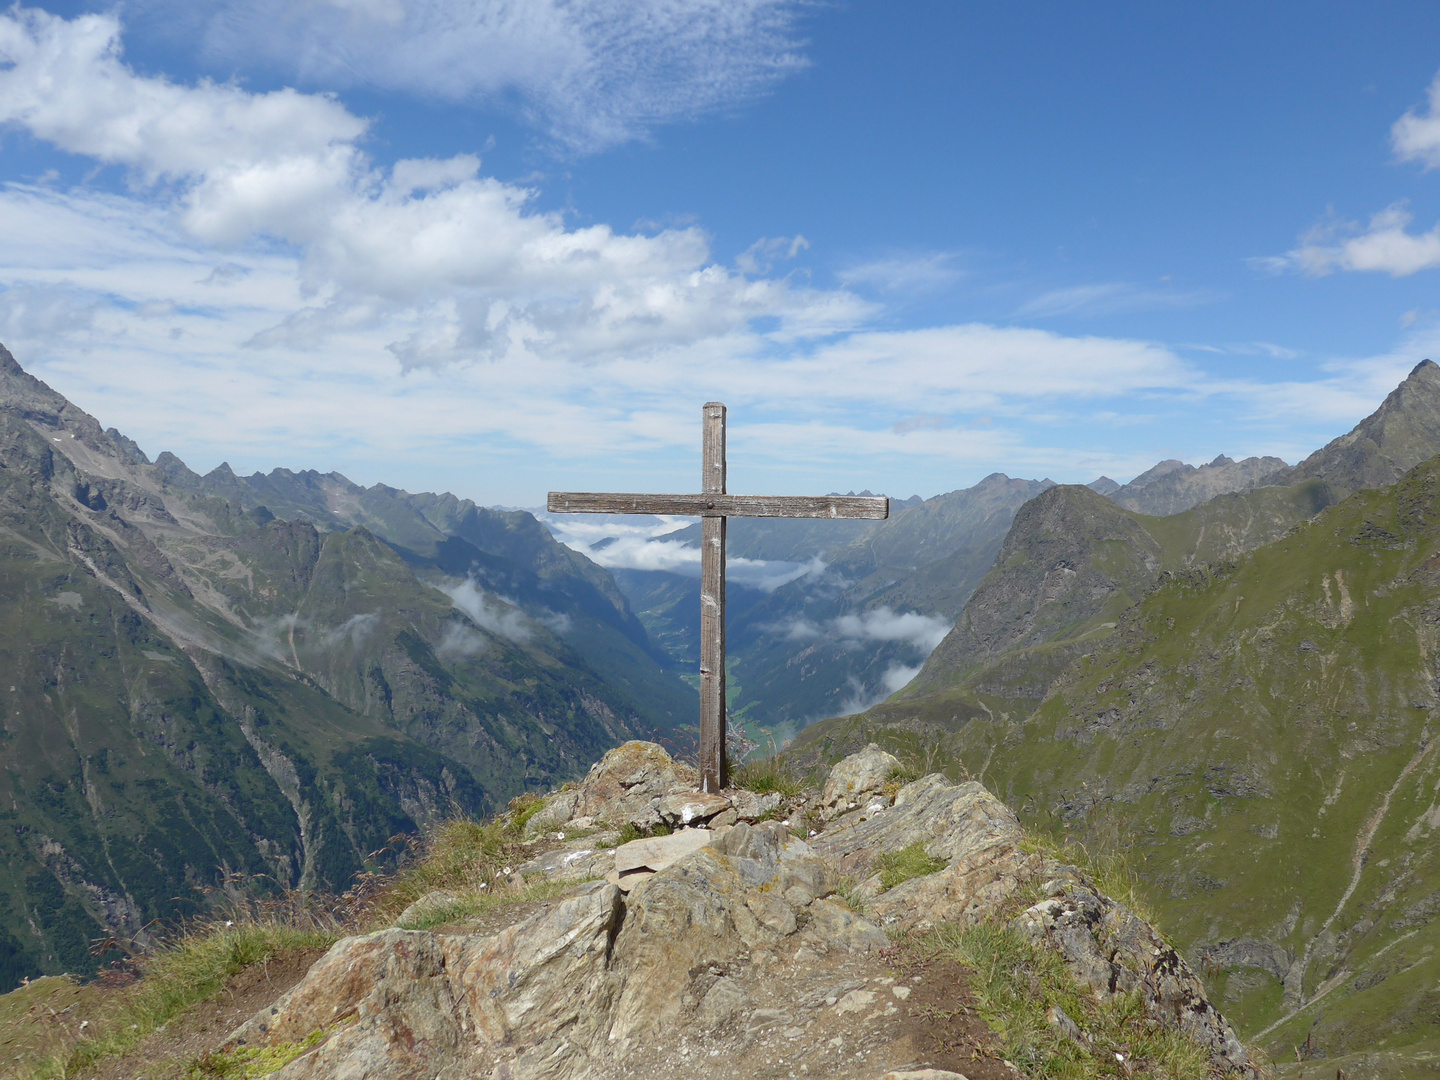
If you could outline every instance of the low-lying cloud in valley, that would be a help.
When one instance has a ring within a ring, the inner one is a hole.
[[[468,618],[476,627],[517,644],[526,644],[533,638],[536,625],[542,626],[558,636],[567,633],[571,626],[571,618],[563,613],[541,609],[527,613],[512,599],[487,592],[471,576],[458,583],[441,583],[436,586],[450,597],[454,607]],[[452,655],[471,655],[483,648],[483,638],[459,624],[450,624],[440,649]]]
[[[809,640],[823,637],[854,642],[906,642],[926,656],[937,647],[951,628],[952,622],[938,617],[914,612],[896,612],[884,606],[872,610],[844,615],[819,623],[801,618],[795,620],[784,628],[786,637],[792,640]]]
[[[537,515],[559,540],[605,568],[666,572],[696,579],[700,575],[701,550],[694,542],[669,537],[691,523],[692,519],[665,517],[639,517],[628,520],[619,515],[553,515],[544,512]],[[768,592],[803,578],[819,579],[828,566],[818,555],[804,562],[750,559],[728,555],[726,562],[727,584]]]

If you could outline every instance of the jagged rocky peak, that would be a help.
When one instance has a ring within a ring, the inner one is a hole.
[[[1398,387],[1388,395],[1380,407],[1348,433],[1338,437],[1294,467],[1277,471],[1265,479],[1266,484],[1291,484],[1310,479],[1323,479],[1342,492],[1388,486],[1420,463],[1440,453],[1440,366],[1426,358],[1416,365]]]
[[[1284,460],[1273,457],[1249,457],[1239,461],[1220,453],[1209,463],[1196,467],[1175,459],[1161,461],[1125,485],[1106,490],[1090,485],[1121,506],[1144,514],[1167,516],[1182,512],[1217,496],[1250,489],[1264,482],[1277,470],[1285,467]]]
[[[930,775],[909,784],[894,781],[895,761],[873,744],[837,765],[823,791],[785,798],[742,790],[696,796],[693,773],[653,744],[629,743],[607,754],[580,784],[545,799],[527,862],[510,869],[510,879],[554,882],[555,899],[513,908],[513,920],[467,921],[464,897],[453,890],[412,905],[393,928],[341,940],[290,990],[228,1036],[220,1054],[323,1040],[277,1074],[285,1080],[386,1080],[454,1075],[526,1080],[680,1075],[694,1070],[746,1080],[784,1076],[800,1062],[809,1075],[849,1080],[961,1080],[957,1069],[980,1060],[984,1035],[957,1023],[948,1040],[916,1038],[922,1027],[966,1012],[957,986],[927,966],[895,960],[892,935],[989,924],[1059,958],[1078,988],[1104,1002],[1137,994],[1147,1022],[1194,1041],[1219,1075],[1257,1076],[1245,1050],[1186,964],[1153,928],[1099,890],[1084,871],[1028,849],[1015,815],[979,784]],[[881,872],[900,851],[923,851],[922,871],[896,883]],[[663,820],[677,826],[673,833],[617,845],[619,827]],[[812,830],[823,801],[835,815]],[[860,882],[843,898],[836,890],[846,879]],[[1002,1057],[992,1036],[986,1058]]]

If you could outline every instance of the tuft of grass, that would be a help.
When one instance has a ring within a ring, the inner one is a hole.
[[[836,894],[855,914],[863,916],[868,913],[868,903],[866,899],[857,889],[861,882],[854,877],[846,875],[841,877],[837,884]]]
[[[430,892],[445,889],[478,894],[480,884],[490,885],[501,867],[514,862],[516,840],[522,826],[502,821],[482,822],[467,818],[455,818],[441,824],[428,832],[421,841],[414,861],[385,885],[377,907],[392,919],[407,906]]]
[[[1022,851],[1044,855],[1082,870],[1100,891],[1123,904],[1141,919],[1158,927],[1158,919],[1142,891],[1142,880],[1128,854],[1115,843],[1100,842],[1088,846],[1073,838],[1058,839],[1044,834],[1027,831],[1019,844]]]
[[[295,1059],[321,1043],[337,1030],[338,1026],[313,1032],[300,1042],[288,1042],[266,1047],[237,1047],[227,1052],[209,1052],[194,1061],[187,1072],[186,1080],[210,1080],[215,1077],[224,1080],[255,1080],[273,1074]]]
[[[806,787],[805,779],[800,775],[792,761],[772,756],[744,763],[732,771],[730,780],[731,786],[763,794],[778,794],[786,798],[793,798],[804,794]]]
[[[544,798],[536,793],[527,793],[516,797],[511,800],[508,807],[508,813],[510,820],[510,828],[516,836],[522,835],[526,825],[544,806]]]
[[[908,880],[938,872],[946,866],[946,861],[927,855],[921,842],[916,842],[896,852],[884,853],[875,862],[880,871],[880,891],[885,892]]]
[[[1146,1013],[1139,991],[1104,1000],[1076,982],[1057,952],[1031,942],[1003,926],[984,924],[966,927],[947,926],[926,935],[916,945],[958,960],[970,968],[972,987],[981,1016],[1003,1042],[1004,1056],[1031,1080],[1094,1080],[1101,1077],[1152,1077],[1170,1080],[1199,1080],[1213,1076],[1209,1052],[1185,1034],[1166,1027]],[[1080,1039],[1065,1034],[1050,1022],[1050,1010],[1058,1007],[1080,1028]]]
[[[472,892],[463,898],[425,911],[417,917],[400,924],[402,929],[424,930],[449,923],[482,916],[499,909],[523,902],[550,899],[571,891],[582,882],[575,880],[562,881],[538,880],[516,888]]]

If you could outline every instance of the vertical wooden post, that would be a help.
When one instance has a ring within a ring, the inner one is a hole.
[[[703,792],[717,792],[728,783],[726,753],[725,589],[726,559],[726,518],[722,516],[702,517],[701,612],[701,689],[700,760]],[[726,494],[726,406],[712,401],[702,408],[702,494]]]

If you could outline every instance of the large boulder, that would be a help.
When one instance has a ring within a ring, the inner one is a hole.
[[[827,820],[863,806],[867,799],[884,793],[885,787],[901,768],[899,760],[873,743],[869,743],[864,749],[848,756],[833,767],[824,786],[818,805],[822,819]]]
[[[528,819],[525,831],[528,836],[563,828],[577,818],[587,824],[602,824],[617,827],[632,824],[641,829],[648,829],[663,822],[658,808],[665,796],[694,794],[699,788],[699,774],[689,765],[676,761],[658,744],[642,741],[630,741],[606,753],[577,785],[550,795],[541,809]]]
[[[612,936],[621,914],[620,893],[612,884],[594,883],[576,895],[494,935],[442,935],[393,929],[341,940],[280,1000],[251,1019],[231,1036],[231,1045],[299,1044],[317,1032],[334,1031],[315,1049],[276,1073],[278,1080],[425,1080],[486,1074],[513,1056],[513,1046],[526,1048],[509,1066],[519,1075],[540,1075],[533,1063],[555,1054],[558,1032],[569,1033],[569,1047],[601,1043],[611,985],[605,974]]]

